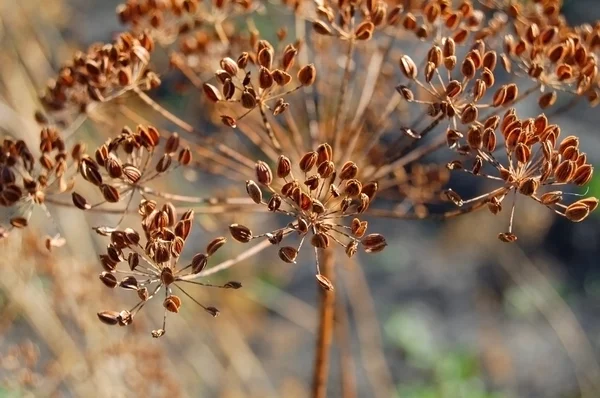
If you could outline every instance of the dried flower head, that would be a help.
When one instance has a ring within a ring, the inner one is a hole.
[[[148,90],[159,85],[161,81],[156,74],[149,69],[150,55],[154,47],[153,40],[147,35],[143,33],[137,36],[127,33],[122,33],[113,44],[94,44],[85,53],[81,52],[76,53],[71,61],[61,68],[56,79],[49,82],[45,92],[41,98],[42,104],[53,120],[65,123],[80,114],[90,114],[92,110],[91,106],[109,102],[133,89]]]
[[[188,166],[192,160],[192,155],[189,147],[181,147],[178,133],[172,133],[164,143],[163,149],[159,151],[160,134],[155,127],[138,125],[135,132],[127,127],[123,128],[119,135],[97,148],[93,158],[88,155],[81,156],[79,163],[79,173],[87,181],[98,187],[104,200],[91,206],[82,195],[73,192],[73,201],[76,207],[85,210],[106,203],[117,203],[126,195],[132,195],[137,192],[148,193],[154,192],[146,185],[151,181],[167,174],[180,166]]]
[[[0,206],[11,210],[15,214],[11,217],[9,229],[2,229],[1,237],[6,236],[10,228],[22,228],[26,227],[35,206],[45,207],[46,199],[51,196],[57,195],[71,190],[74,184],[73,176],[68,173],[74,170],[74,161],[82,148],[81,144],[76,145],[72,150],[72,160],[67,153],[65,143],[55,128],[43,128],[40,133],[40,138],[39,148],[41,155],[36,159],[24,141],[5,138],[2,143],[2,150],[0,154]]]
[[[254,202],[265,206],[272,212],[287,215],[293,219],[288,225],[270,232],[256,235],[247,227],[239,224],[231,224],[230,231],[235,240],[245,243],[255,239],[266,238],[274,245],[280,245],[279,256],[283,262],[294,263],[306,239],[314,249],[316,262],[316,276],[323,286],[330,286],[323,283],[324,278],[319,267],[319,250],[325,250],[336,244],[343,247],[347,256],[352,257],[361,245],[367,253],[379,252],[385,248],[386,244],[384,237],[378,234],[366,235],[368,223],[357,218],[366,211],[377,190],[377,182],[364,183],[356,178],[359,170],[354,162],[348,161],[339,168],[333,161],[332,147],[326,143],[319,146],[315,151],[307,152],[295,163],[282,154],[277,162],[275,174],[265,162],[259,161],[255,166],[257,182],[249,179],[246,183],[247,193]],[[294,234],[300,235],[300,242],[297,247],[281,245],[284,240]],[[342,220],[352,218],[350,225],[345,225]],[[267,192],[268,198],[263,196],[263,189]]]
[[[528,197],[572,221],[577,222],[583,221],[597,206],[598,200],[592,197],[579,200],[569,205],[564,202],[564,198],[575,195],[563,192],[563,186],[567,185],[584,186],[592,179],[593,166],[587,162],[586,154],[580,151],[578,137],[569,136],[559,140],[561,129],[556,125],[550,124],[543,114],[534,119],[520,119],[514,109],[509,109],[501,120],[497,117],[491,117],[481,125],[474,125],[466,135],[466,145],[474,159],[472,169],[467,169],[458,161],[449,164],[449,169],[462,170],[474,175],[501,182],[502,186],[486,194],[464,201],[455,191],[447,191],[445,196],[459,206],[478,204],[486,204],[492,213],[496,214],[502,210],[503,201],[509,194],[513,196],[508,232],[499,235],[500,239],[507,242],[516,241],[512,228],[517,194]],[[506,158],[506,163],[497,154],[497,135],[504,141],[502,151]],[[487,172],[490,167],[494,172]]]
[[[220,312],[214,307],[204,306],[192,297],[181,285],[185,283],[230,289],[240,288],[241,284],[237,282],[229,282],[223,285],[215,285],[191,280],[190,276],[199,277],[210,259],[227,240],[222,237],[214,238],[207,246],[206,251],[195,254],[190,262],[183,266],[179,265],[179,260],[193,225],[194,214],[192,210],[187,211],[178,219],[176,209],[170,202],[158,208],[156,202],[144,200],[140,203],[139,212],[142,217],[141,225],[145,239],[145,244],[138,231],[128,228],[122,230],[108,227],[94,228],[98,234],[110,237],[111,243],[107,246],[106,251],[100,258],[104,270],[99,276],[102,283],[108,287],[135,291],[140,301],[129,310],[99,312],[98,317],[104,323],[111,325],[129,325],[140,310],[163,289],[165,293],[163,300],[164,312],[162,328],[152,331],[152,337],[159,337],[165,334],[167,312],[178,313],[182,304],[181,298],[174,294],[173,287],[188,297],[212,316],[217,316]]]

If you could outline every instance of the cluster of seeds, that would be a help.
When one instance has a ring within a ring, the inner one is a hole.
[[[422,89],[422,95],[416,94],[408,85],[398,85],[397,90],[407,102],[427,105],[427,114],[435,119],[433,124],[421,131],[420,135],[429,131],[445,118],[449,120],[448,136],[455,134],[451,128],[457,129],[458,122],[468,125],[476,121],[479,117],[479,112],[481,108],[501,107],[509,105],[518,98],[518,86],[513,83],[503,85],[495,90],[490,103],[482,102],[488,90],[494,86],[495,82],[494,71],[497,64],[497,56],[495,51],[491,50],[486,51],[485,43],[481,40],[477,40],[461,61],[457,61],[455,40],[447,38],[443,40],[443,47],[433,45],[428,52],[425,66],[422,70],[422,78],[419,74],[419,69],[409,55],[403,55],[399,63],[401,71],[410,81]],[[451,77],[455,73],[460,73],[456,78]],[[406,132],[414,135],[413,130]]]
[[[168,44],[179,38],[187,36],[191,33],[206,32],[199,29],[211,26],[218,30],[223,29],[223,23],[232,16],[245,14],[257,7],[252,0],[220,0],[216,1],[188,0],[175,1],[167,0],[129,0],[117,7],[117,14],[122,23],[131,25],[133,31],[140,32],[148,31],[160,44]]]
[[[185,265],[179,265],[179,260],[192,229],[194,216],[193,211],[186,211],[178,220],[176,209],[170,202],[159,208],[155,201],[141,201],[138,211],[142,217],[141,225],[145,239],[145,244],[136,230],[129,228],[123,230],[105,227],[96,228],[97,233],[110,237],[110,243],[100,258],[104,271],[98,276],[102,283],[110,288],[120,288],[134,291],[139,299],[138,303],[129,310],[113,311],[103,311],[98,314],[99,319],[106,324],[126,326],[130,324],[137,313],[163,289],[165,293],[163,301],[164,311],[162,328],[152,331],[152,337],[160,337],[165,334],[167,312],[178,313],[182,303],[181,298],[173,293],[174,288],[183,293],[214,317],[220,313],[215,307],[207,307],[198,302],[179,285],[186,283],[237,290],[242,285],[237,282],[229,282],[223,285],[213,285],[196,281],[186,280],[185,276],[198,275],[207,267],[209,259],[227,242],[223,237],[214,238],[207,246],[205,252],[195,254],[190,262]]]
[[[539,104],[542,109],[553,105],[557,98],[557,90],[572,93],[576,95],[587,95],[593,104],[597,103],[600,99],[596,92],[592,89],[598,78],[598,70],[596,57],[589,51],[588,47],[579,34],[572,30],[560,29],[555,26],[548,26],[542,29],[536,24],[531,24],[522,32],[517,31],[518,39],[509,34],[505,38],[505,53],[503,58],[505,69],[509,71],[516,67],[516,72],[524,73],[539,84],[540,88],[548,88],[539,98]]]
[[[10,228],[21,228],[26,227],[35,205],[44,206],[47,195],[58,194],[71,190],[74,184],[74,179],[66,174],[71,168],[72,163],[69,159],[65,144],[58,131],[53,128],[43,128],[40,133],[40,156],[36,159],[23,140],[15,141],[8,138],[3,140],[0,155],[0,206],[13,210],[17,213],[10,218]],[[72,150],[73,157],[77,158],[83,149],[81,145],[75,145]],[[0,237],[6,237],[8,229],[0,229]]]
[[[219,59],[230,54],[233,46],[237,42],[245,42],[237,31],[235,18],[247,15],[261,6],[260,2],[249,0],[224,0],[214,1],[192,0],[173,1],[159,0],[129,0],[117,8],[117,13],[122,23],[129,25],[133,32],[147,32],[160,44],[169,48],[171,64],[182,71],[189,78],[191,82],[198,86],[206,74]],[[170,45],[176,42],[176,48]]]
[[[259,40],[256,44],[256,52],[243,52],[235,61],[231,58],[223,58],[220,63],[221,68],[214,73],[222,86],[220,90],[212,84],[206,83],[202,86],[206,97],[213,102],[221,102],[238,103],[245,109],[244,113],[237,117],[225,114],[220,117],[225,125],[235,128],[238,120],[243,118],[255,109],[259,109],[266,129],[275,146],[279,146],[267,119],[266,113],[268,109],[275,117],[285,111],[289,106],[284,97],[303,87],[312,85],[316,78],[316,70],[313,64],[306,65],[298,70],[295,81],[289,72],[294,66],[298,50],[296,46],[289,44],[284,49],[278,62],[276,58],[274,47],[267,40]],[[286,88],[289,84],[293,84],[293,88]]]
[[[337,4],[317,4],[314,10],[309,10],[315,15],[311,18],[314,30],[317,34],[335,37],[342,40],[351,41],[365,41],[371,39],[376,29],[397,23],[402,6],[395,6],[388,12],[388,4],[383,1],[374,1],[370,0],[361,5],[355,2],[340,2]]]
[[[76,192],[72,194],[73,201],[76,207],[86,210],[104,203],[118,203],[124,195],[132,194],[137,191],[148,192],[146,184],[172,171],[180,166],[188,166],[192,160],[192,155],[189,148],[180,148],[180,140],[178,134],[174,133],[166,140],[161,155],[158,149],[160,137],[158,130],[152,126],[138,125],[135,132],[125,126],[118,136],[97,148],[93,158],[88,155],[81,156],[79,160],[79,171],[82,177],[87,181],[98,187],[104,201],[91,206],[84,197]]]
[[[66,117],[88,112],[90,104],[107,102],[120,96],[135,87],[146,91],[159,85],[160,81],[157,75],[149,69],[150,55],[154,47],[154,43],[150,36],[143,33],[137,36],[127,33],[122,33],[113,44],[98,44],[90,46],[86,53],[80,52],[76,53],[71,61],[60,69],[57,78],[48,83],[46,90],[41,99],[43,105],[52,117],[61,121]]]
[[[255,203],[267,206],[269,211],[286,215],[294,219],[288,225],[265,234],[254,235],[248,227],[238,224],[231,224],[230,229],[233,238],[242,243],[247,243],[254,239],[266,238],[274,245],[278,245],[289,235],[298,234],[301,240],[297,247],[283,246],[279,248],[279,258],[288,263],[295,263],[299,252],[306,238],[310,235],[310,243],[314,249],[316,260],[316,278],[323,288],[331,291],[334,285],[319,271],[319,250],[324,250],[336,243],[343,247],[347,256],[352,258],[361,244],[367,253],[374,253],[383,250],[387,244],[383,236],[378,234],[366,234],[368,223],[357,218],[367,210],[377,191],[377,182],[372,182],[364,184],[356,178],[359,170],[354,162],[348,160],[339,170],[333,161],[332,147],[328,144],[322,144],[314,151],[306,153],[296,164],[292,164],[289,158],[282,155],[278,159],[275,176],[267,164],[261,161],[256,164],[256,173],[258,184],[251,180],[246,182],[247,193]],[[341,223],[342,219],[352,217],[350,226]],[[270,195],[268,199],[264,198],[261,186]]]
[[[472,1],[466,0],[455,2],[448,0],[435,0],[431,1],[427,1],[407,2],[412,4],[403,8],[393,20],[394,24],[400,27],[404,30],[413,34],[420,40],[430,40],[437,41],[443,37],[450,37],[458,44],[465,43],[470,37],[472,32],[478,32],[482,30],[484,20],[484,13],[474,7]]]
[[[529,197],[574,222],[581,222],[598,206],[598,199],[593,197],[582,199],[568,205],[562,200],[571,194],[562,192],[562,187],[566,185],[584,186],[592,180],[593,166],[587,162],[587,155],[579,150],[579,139],[574,136],[568,136],[559,141],[561,131],[559,126],[550,124],[544,114],[540,115],[534,119],[520,119],[514,109],[509,109],[501,120],[497,115],[489,118],[480,126],[475,124],[466,135],[466,146],[475,157],[472,167],[466,170],[461,161],[455,161],[448,164],[449,169],[465,170],[474,175],[483,177],[504,183],[501,187],[476,198],[464,200],[455,192],[450,190],[445,193],[448,199],[460,206],[471,203],[486,203],[490,211],[494,214],[501,212],[504,199],[512,192],[515,200],[517,194]],[[506,242],[514,242],[517,238],[512,229],[515,207],[513,199],[508,232],[499,234],[499,238]],[[498,131],[504,142],[503,152],[506,156],[507,162],[503,164],[495,154],[497,147]],[[492,167],[494,172],[487,172],[488,165]],[[547,191],[556,187],[561,190]]]

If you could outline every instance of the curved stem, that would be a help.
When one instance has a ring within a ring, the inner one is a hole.
[[[329,371],[330,351],[334,328],[335,298],[335,291],[320,289],[320,307],[319,326],[313,373],[313,383],[312,398],[326,398],[327,394],[327,384]],[[335,284],[334,255],[333,250],[321,250],[321,263],[320,270],[322,275],[329,279],[332,284]]]
[[[136,86],[137,87],[133,87],[133,91],[137,94],[140,99],[166,119],[179,127],[189,133],[194,133],[196,132],[193,126],[189,124],[167,110],[155,101],[140,89]]]
[[[267,240],[266,240],[256,245],[233,258],[225,261],[202,272],[197,274],[186,275],[181,277],[180,280],[186,281],[198,279],[211,275],[229,268],[238,263],[255,255],[268,247],[273,245]]]
[[[157,191],[149,187],[143,187],[141,192],[151,195],[178,202],[195,203],[199,203],[211,205],[227,204],[242,205],[257,206],[250,198],[246,197],[227,198],[209,197],[203,197],[189,196]]]

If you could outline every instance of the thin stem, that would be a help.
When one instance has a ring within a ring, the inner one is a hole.
[[[263,103],[261,102],[259,106],[257,107],[259,108],[263,124],[268,137],[275,150],[281,151],[281,145],[276,137],[272,128],[271,125],[268,120],[265,112]]]
[[[237,256],[231,259],[225,261],[217,265],[197,274],[189,275],[182,276],[179,280],[186,281],[198,279],[211,275],[229,268],[244,260],[253,256],[272,245],[268,240],[262,242],[243,252]]]
[[[441,135],[428,145],[424,146],[412,151],[391,163],[382,167],[375,171],[373,175],[368,177],[375,180],[382,177],[388,173],[398,168],[420,159],[425,156],[437,150],[446,145],[446,139],[445,135]],[[435,124],[439,123],[439,121]]]
[[[350,69],[354,47],[354,36],[349,41],[348,50],[346,55],[346,59],[345,66],[340,89],[338,101],[335,111],[335,117],[333,127],[333,132],[334,140],[333,151],[335,154],[340,147],[342,134],[338,131],[338,127],[341,113],[345,103],[346,92],[348,88],[348,84],[350,80]]]
[[[133,87],[133,91],[137,94],[140,99],[166,119],[179,127],[189,133],[196,133],[194,127],[189,124],[173,114],[157,103],[150,97],[140,89],[137,86]]]
[[[335,298],[335,292],[322,289],[321,288],[319,326],[314,365],[312,398],[327,398],[327,384],[329,371],[330,351],[334,328]],[[334,276],[335,272],[334,267],[334,255],[332,250],[322,250],[321,267],[321,274],[334,283]]]

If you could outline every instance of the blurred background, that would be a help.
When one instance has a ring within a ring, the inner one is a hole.
[[[343,264],[344,310],[334,337],[341,343],[333,351],[328,396],[339,397],[342,383],[347,382],[341,369],[355,369],[357,396],[423,398],[600,397],[600,214],[596,213],[582,224],[572,224],[527,201],[520,201],[516,221],[519,240],[516,245],[505,245],[496,239],[500,222],[487,212],[477,212],[443,223],[423,221],[383,223],[380,219],[370,221],[372,230],[385,231],[389,246],[382,254]],[[129,328],[110,328],[97,321],[96,311],[121,308],[128,297],[109,294],[96,278],[100,268],[95,255],[106,243],[92,235],[89,227],[107,221],[103,216],[84,217],[78,210],[54,209],[51,222],[42,213],[40,225],[55,223],[47,228],[31,228],[0,242],[0,397],[50,396],[149,397],[304,397],[310,390],[317,311],[317,294],[309,266],[281,264],[272,253],[245,262],[229,271],[232,279],[244,281],[244,288],[233,293],[198,289],[193,295],[222,309],[215,320],[190,305],[169,321],[169,333],[160,340],[150,338],[149,331],[161,322],[160,302]],[[59,66],[77,50],[97,41],[108,41],[121,29],[114,12],[119,0],[0,0],[0,132],[32,141],[39,131],[32,117],[38,107],[36,95]],[[564,133],[578,135],[593,164],[600,166],[600,112],[584,105],[558,117]],[[563,12],[571,24],[592,23],[600,17],[597,0],[565,1]],[[205,218],[196,236],[201,243],[224,232],[213,219]],[[49,253],[42,245],[43,236],[59,231],[70,244]],[[167,97],[172,109],[188,112],[194,108]],[[590,185],[590,194],[600,197],[600,177]]]

